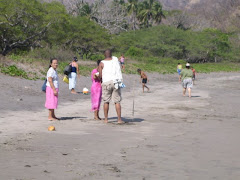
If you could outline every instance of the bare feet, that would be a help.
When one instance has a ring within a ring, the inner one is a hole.
[[[53,118],[56,120],[61,120],[55,116]]]
[[[98,117],[94,117],[95,120],[100,120],[102,119]]]
[[[53,118],[48,118],[49,121],[58,121],[60,119],[56,118],[51,117]]]
[[[104,123],[108,123],[108,119],[106,119],[105,118]]]
[[[125,122],[121,120],[118,120],[118,124],[124,124]]]
[[[72,94],[77,94],[77,92],[75,91],[71,91]]]

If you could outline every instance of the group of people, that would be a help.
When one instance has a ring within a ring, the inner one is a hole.
[[[103,122],[108,123],[108,118],[109,104],[112,99],[115,105],[118,118],[118,124],[126,123],[121,119],[121,105],[120,103],[122,99],[121,94],[122,81],[123,81],[122,75],[122,71],[124,63],[124,55],[121,56],[120,63],[117,57],[112,56],[111,50],[106,50],[104,54],[106,59],[97,61],[97,67],[91,71],[91,76],[92,82],[91,93],[91,97],[92,107],[91,109],[94,113],[94,119],[101,120],[99,116],[99,112],[101,101],[103,99],[104,107],[104,114],[105,118]],[[60,120],[56,116],[54,111],[57,107],[58,103],[59,81],[57,71],[58,64],[58,60],[55,58],[50,60],[50,64],[49,69],[47,73],[46,94],[46,99],[45,106],[49,111],[48,119],[52,121],[53,120]],[[75,87],[77,74],[79,77],[79,68],[77,62],[77,58],[74,58],[70,64],[72,68],[71,72],[69,75],[69,89],[72,91],[70,92],[76,94]]]
[[[186,90],[188,90],[188,95],[190,99],[191,97],[191,90],[194,84],[194,83],[196,76],[196,71],[192,66],[191,68],[190,63],[187,63],[185,67],[187,68],[183,69],[181,64],[179,62],[177,66],[177,71],[179,75],[179,82],[182,82],[183,90],[183,96],[186,96]]]
[[[104,54],[105,58],[104,60],[98,60],[96,68],[92,70],[91,75],[92,84],[91,89],[91,99],[92,107],[91,109],[94,113],[94,119],[101,120],[99,116],[99,112],[100,108],[101,100],[103,100],[104,118],[105,116],[104,122],[108,124],[108,116],[109,106],[110,100],[114,102],[118,118],[118,123],[120,124],[124,123],[121,117],[121,105],[120,103],[122,99],[121,94],[122,81],[123,81],[122,75],[122,71],[125,68],[124,63],[124,54],[118,59],[117,57],[113,56],[111,50],[106,50]],[[48,119],[52,121],[53,120],[59,120],[56,116],[54,110],[58,107],[58,102],[59,82],[58,75],[56,70],[58,66],[58,60],[55,58],[50,60],[50,64],[49,69],[47,73],[46,94],[46,99],[45,106],[49,111]],[[196,73],[195,69],[191,68],[189,63],[187,63],[184,69],[180,63],[179,63],[177,67],[177,71],[179,75],[179,79],[182,83],[183,89],[183,96],[187,95],[185,94],[187,89],[190,97],[191,97],[191,87],[192,89]],[[77,76],[80,77],[79,72],[79,67],[77,63],[77,59],[75,56],[70,64],[71,66],[71,73],[68,74],[69,80],[69,90],[74,94],[78,93],[75,90]],[[143,94],[146,87],[149,92],[150,89],[146,85],[148,81],[148,78],[145,72],[138,68],[137,72],[139,73],[141,79]]]

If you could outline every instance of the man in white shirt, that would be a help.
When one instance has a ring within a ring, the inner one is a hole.
[[[115,82],[119,82],[119,79],[122,80],[121,68],[118,59],[114,57],[112,57],[112,53],[111,50],[106,50],[104,54],[105,55],[105,59],[100,62],[99,67],[99,75],[101,79],[102,77],[102,98],[104,102],[104,114],[105,118],[104,122],[108,124],[108,119],[109,103],[112,99],[115,104],[117,114],[118,118],[118,123],[120,124],[124,123],[121,118],[121,107],[120,103],[122,99],[121,96],[121,90],[119,86]]]

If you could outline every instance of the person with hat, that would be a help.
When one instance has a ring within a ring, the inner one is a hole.
[[[69,79],[69,91],[70,89],[72,94],[77,94],[77,92],[75,91],[76,83],[77,74],[79,78],[80,76],[79,71],[79,67],[77,63],[78,60],[77,57],[74,57],[72,62],[69,64],[72,66],[71,73],[68,75]]]
[[[190,99],[191,97],[191,89],[193,86],[193,79],[192,81],[193,73],[191,69],[190,70],[190,65],[188,62],[186,65],[186,68],[182,70],[180,74],[180,78],[182,82],[183,90],[183,95],[184,97],[186,93],[186,89],[188,89],[189,97]]]

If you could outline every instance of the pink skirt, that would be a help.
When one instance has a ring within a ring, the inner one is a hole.
[[[46,98],[45,107],[48,109],[57,109],[58,103],[58,96],[55,96],[52,88],[48,86],[46,88]],[[59,91],[57,87],[56,89],[57,93]]]

